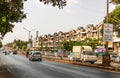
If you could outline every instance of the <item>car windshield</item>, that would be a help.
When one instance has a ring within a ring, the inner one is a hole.
[[[33,54],[39,55],[42,54],[38,51],[33,51]]]
[[[112,55],[113,58],[117,58],[119,56],[115,55]]]

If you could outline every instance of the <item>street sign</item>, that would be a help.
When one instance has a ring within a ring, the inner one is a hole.
[[[111,24],[104,24],[104,28],[103,37],[103,41],[106,41],[104,42],[108,41],[112,41],[113,31],[113,25]]]
[[[99,52],[104,52],[104,48],[102,47],[101,47],[96,50]]]

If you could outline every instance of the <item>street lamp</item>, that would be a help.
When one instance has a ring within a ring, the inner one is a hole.
[[[31,39],[30,36],[31,31],[34,31],[35,29],[35,28],[31,30],[29,30],[24,27],[22,28],[25,29],[27,32],[28,30],[29,35],[28,36],[28,41]]]

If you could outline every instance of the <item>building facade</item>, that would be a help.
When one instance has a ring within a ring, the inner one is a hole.
[[[60,46],[62,45],[58,44],[64,41],[79,41],[83,40],[87,38],[96,38],[96,39],[100,38],[101,40],[101,45],[102,43],[104,47],[105,43],[105,42],[102,41],[102,35],[101,30],[102,32],[103,23],[98,24],[97,26],[95,26],[92,24],[90,24],[85,27],[80,26],[76,29],[71,29],[70,31],[66,32],[59,31],[58,33],[56,32],[53,34],[49,34],[42,36],[36,36],[33,40],[33,47],[38,48],[38,47],[41,48],[39,47],[45,48],[45,47],[51,50],[57,50],[59,45]],[[116,34],[113,34],[113,40],[112,42],[108,42],[108,47],[113,48],[113,52],[120,52],[120,37],[119,39],[117,37],[116,39]],[[116,40],[117,38],[118,40]]]

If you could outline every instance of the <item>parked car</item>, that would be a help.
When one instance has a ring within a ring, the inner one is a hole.
[[[14,49],[13,54],[15,54],[16,56],[17,52],[16,49],[15,51]]]
[[[65,52],[57,52],[59,53],[55,54],[55,56],[59,57],[63,56],[64,57],[68,57],[69,54]]]
[[[28,57],[29,60],[31,61],[35,60],[42,61],[42,53],[41,55],[40,51],[30,51]]]
[[[115,60],[115,62],[120,63],[120,56],[117,56]]]
[[[118,55],[110,55],[110,58],[111,62],[116,62],[116,60],[118,57]]]

